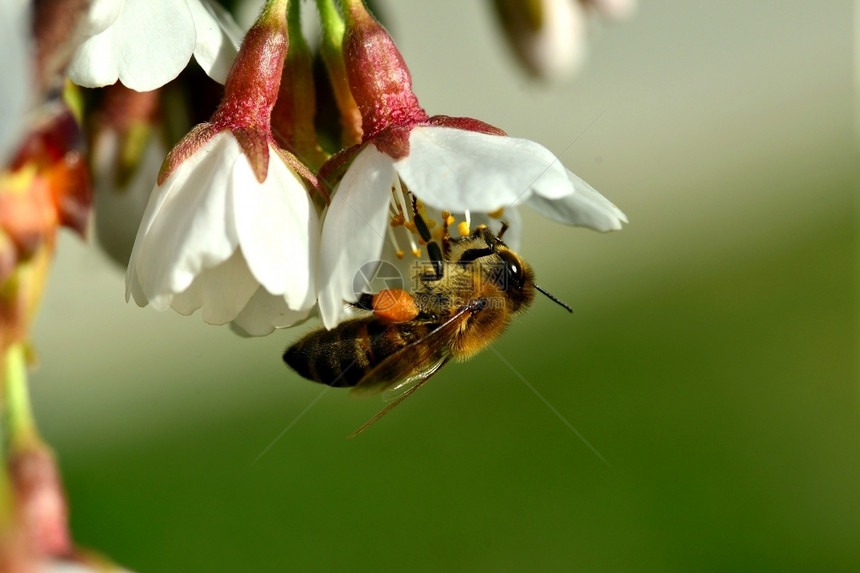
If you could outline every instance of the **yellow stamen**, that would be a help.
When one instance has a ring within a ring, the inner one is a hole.
[[[504,213],[504,207],[501,207],[495,211],[488,213],[489,217],[496,219],[500,219],[503,215]]]
[[[415,231],[413,227],[413,233],[409,233],[408,235],[411,251],[416,257],[420,257],[420,251],[417,246],[415,240]],[[410,221],[407,225],[411,223]],[[414,222],[412,225],[414,226]]]
[[[389,238],[394,248],[398,258],[402,259],[404,255],[403,251],[400,247],[396,238],[396,234],[392,226],[389,226],[387,229]]]

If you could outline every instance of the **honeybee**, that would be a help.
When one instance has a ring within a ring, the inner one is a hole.
[[[404,390],[398,397],[350,436],[356,436],[417,390],[451,359],[465,360],[485,348],[506,329],[513,317],[530,307],[538,290],[571,312],[571,308],[535,284],[534,273],[529,265],[501,240],[508,226],[505,222],[497,235],[483,225],[467,236],[455,240],[448,235],[449,214],[443,213],[442,247],[432,240],[426,224],[416,209],[415,222],[418,233],[427,244],[430,261],[416,269],[413,279],[416,287],[412,293],[399,289],[384,289],[374,295],[365,293],[353,305],[368,312],[365,316],[345,321],[332,330],[321,329],[310,333],[286,349],[282,359],[304,378],[335,387],[352,387],[351,395],[364,396],[377,394],[387,390]]]

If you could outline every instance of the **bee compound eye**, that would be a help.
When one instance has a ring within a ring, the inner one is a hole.
[[[498,254],[504,263],[504,275],[505,281],[504,288],[512,287],[517,288],[522,288],[524,280],[524,273],[521,265],[517,258],[507,251],[503,251]]]

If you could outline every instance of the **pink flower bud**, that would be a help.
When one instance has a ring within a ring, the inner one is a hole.
[[[348,0],[346,4],[345,33],[343,45],[344,60],[351,92],[362,114],[364,137],[371,137],[387,127],[412,124],[427,120],[427,115],[420,106],[411,86],[411,75],[400,53],[386,30],[369,14],[360,0]]]

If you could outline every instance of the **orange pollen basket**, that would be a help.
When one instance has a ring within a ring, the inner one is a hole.
[[[403,322],[412,320],[418,316],[419,311],[414,299],[410,294],[401,289],[386,289],[375,294],[372,300],[373,313],[379,318],[393,322]]]

